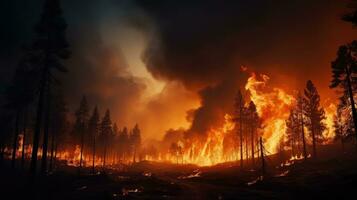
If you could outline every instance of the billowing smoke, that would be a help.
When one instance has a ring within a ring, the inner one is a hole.
[[[222,122],[224,113],[232,113],[234,96],[238,89],[244,86],[247,77],[239,71],[242,65],[270,76],[272,84],[278,84],[285,89],[303,88],[307,79],[313,79],[323,98],[332,94],[328,88],[330,76],[330,62],[334,57],[338,46],[354,38],[354,32],[349,24],[345,24],[338,19],[346,9],[342,1],[310,0],[277,1],[261,0],[239,0],[226,2],[209,0],[199,2],[159,0],[155,1],[135,0],[114,1],[110,0],[97,1],[91,0],[83,1],[63,0],[63,11],[68,24],[68,36],[73,56],[66,64],[70,72],[62,77],[64,88],[71,111],[76,108],[82,95],[86,95],[91,106],[98,105],[102,112],[108,108],[112,111],[113,121],[117,122],[119,127],[133,126],[137,121],[142,129],[144,137],[160,139],[166,130],[173,128],[182,131],[181,127],[188,130],[187,135],[204,135],[208,129]],[[19,49],[23,43],[29,43],[33,35],[33,26],[40,16],[42,0],[32,1],[12,0],[9,8],[0,13],[13,18],[1,17],[1,21],[6,20],[5,35],[10,37],[1,48],[1,78],[9,76],[10,72],[14,69]]]
[[[222,122],[224,113],[232,112],[233,108],[234,95],[247,79],[240,71],[241,66],[247,66],[254,71],[268,74],[271,78],[271,84],[277,84],[286,90],[302,89],[308,79],[314,80],[322,96],[329,97],[332,93],[328,88],[330,76],[330,62],[334,57],[338,45],[352,39],[352,29],[349,24],[345,24],[339,19],[345,8],[344,3],[336,1],[268,1],[219,1],[206,1],[200,3],[157,1],[155,3],[143,1],[140,4],[157,23],[160,40],[154,39],[145,51],[144,59],[150,72],[157,78],[165,80],[176,80],[182,82],[189,90],[198,91],[202,103],[199,108],[188,113],[193,122],[187,135],[198,133],[204,134],[210,128]]]

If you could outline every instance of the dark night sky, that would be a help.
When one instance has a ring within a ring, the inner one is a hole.
[[[214,113],[230,109],[234,93],[240,85],[246,81],[246,76],[240,72],[240,66],[244,65],[260,73],[265,73],[272,77],[272,83],[290,90],[303,87],[307,79],[313,79],[324,98],[334,94],[328,88],[330,76],[330,63],[334,58],[338,46],[357,37],[357,33],[351,25],[338,20],[346,10],[346,2],[335,0],[284,0],[188,1],[109,0],[97,1],[91,0],[83,1],[63,0],[62,5],[69,28],[67,33],[73,55],[67,64],[70,72],[62,78],[70,107],[76,106],[81,95],[86,94],[92,102],[112,109],[116,121],[120,124],[132,124],[137,120],[151,131],[147,135],[152,137],[161,136],[163,131],[170,127],[187,126],[185,119],[186,111],[197,107],[199,101],[203,104],[195,119],[201,128],[204,123],[215,121]],[[32,28],[40,16],[42,0],[5,0],[0,5],[1,38],[0,53],[0,73],[1,83],[7,83],[15,67],[22,45],[30,43],[33,35]],[[152,124],[160,120],[165,120],[166,127],[154,128]],[[172,101],[178,99],[181,103],[173,108]],[[149,92],[157,87],[162,88],[161,92]],[[213,105],[220,99],[220,105]]]

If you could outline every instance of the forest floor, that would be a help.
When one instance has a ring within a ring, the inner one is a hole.
[[[2,199],[96,199],[100,200],[105,199],[313,199],[338,199],[344,199],[355,195],[355,188],[357,184],[357,151],[352,148],[346,153],[339,153],[336,147],[326,148],[320,150],[319,159],[309,159],[305,162],[302,160],[291,162],[286,167],[279,164],[277,156],[273,156],[266,159],[266,163],[268,167],[266,176],[262,178],[260,170],[247,169],[241,170],[239,166],[234,163],[227,163],[211,167],[199,167],[192,165],[180,165],[149,162],[144,161],[131,166],[125,172],[107,169],[105,173],[98,173],[94,175],[89,175],[89,169],[84,169],[79,177],[75,167],[63,167],[55,172],[46,176],[38,177],[32,182],[27,174],[20,171],[13,171],[6,167],[2,167],[0,174],[0,191]],[[257,159],[256,167],[259,164]]]

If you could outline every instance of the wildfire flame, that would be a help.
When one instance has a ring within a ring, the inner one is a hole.
[[[143,159],[157,161],[169,161],[173,163],[185,163],[196,164],[200,166],[207,166],[230,161],[235,161],[239,160],[238,136],[235,130],[235,126],[234,117],[229,114],[225,114],[223,123],[220,126],[212,128],[207,131],[206,137],[197,138],[183,139],[177,141],[171,150],[159,152],[156,158],[145,155]],[[289,115],[290,110],[295,105],[296,101],[295,97],[282,89],[277,87],[270,87],[268,84],[270,77],[266,75],[252,73],[245,85],[245,89],[249,95],[250,100],[256,105],[257,112],[262,121],[262,126],[261,130],[264,141],[264,147],[268,154],[273,154],[277,152],[279,146],[284,139],[286,128],[285,122]],[[336,112],[336,105],[332,103],[325,104],[329,106],[324,107],[326,117],[323,122],[327,126],[323,134],[325,140],[324,144],[331,142],[334,137],[333,117]],[[81,149],[77,144],[73,150],[59,150],[56,154],[56,159],[65,161],[67,165],[74,166],[79,166]],[[89,152],[82,154],[83,166],[91,166],[93,157]],[[20,134],[18,148],[16,152],[16,158],[20,158],[22,153],[23,135]],[[24,150],[26,159],[31,157],[32,144],[26,144]],[[94,159],[94,166],[100,166],[103,164],[103,157],[97,154]],[[106,159],[108,165],[114,164],[119,161],[110,157]],[[296,160],[302,159],[302,156],[298,157],[293,157],[286,163],[287,165]],[[5,152],[11,159],[11,149],[5,147]],[[130,158],[126,160],[120,160],[121,163],[128,163],[132,161]],[[42,156],[41,147],[38,152],[38,157]],[[244,68],[245,72],[248,69]]]
[[[293,105],[295,101],[294,97],[288,94],[283,90],[279,88],[269,88],[267,84],[270,78],[266,75],[262,74],[258,77],[255,73],[251,73],[253,74],[248,78],[245,88],[250,94],[250,99],[255,103],[259,117],[264,121],[262,121],[263,129],[263,137],[266,141],[265,142],[265,149],[270,153],[275,153],[280,142],[283,138],[285,133],[286,127],[285,121],[289,115],[289,111]]]

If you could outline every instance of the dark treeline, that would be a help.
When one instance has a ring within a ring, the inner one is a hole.
[[[67,25],[63,17],[59,0],[46,0],[43,7],[43,11],[39,21],[35,26],[35,36],[31,44],[23,48],[20,60],[11,83],[4,93],[1,111],[0,159],[1,165],[5,158],[10,159],[12,168],[19,167],[25,170],[25,163],[29,163],[28,167],[33,175],[39,169],[42,174],[52,171],[56,165],[56,161],[62,157],[75,158],[67,161],[80,167],[91,165],[93,173],[96,166],[100,165],[104,168],[108,165],[123,163],[135,162],[143,157],[140,153],[141,145],[141,134],[138,124],[132,129],[125,128],[119,129],[116,123],[112,122],[109,109],[101,117],[97,107],[91,108],[84,96],[74,115],[75,121],[69,120],[72,112],[68,110],[58,73],[64,73],[68,71],[64,61],[70,58],[69,44],[66,39],[66,33]],[[77,150],[79,148],[79,159],[76,158]]]
[[[240,165],[242,169],[244,165],[243,162],[244,159],[248,161],[251,160],[252,165],[254,165],[256,157],[259,157],[259,140],[261,136],[261,132],[262,131],[258,130],[262,128],[261,120],[258,115],[256,108],[256,106],[252,100],[247,105],[246,103],[241,92],[242,91],[238,91],[236,96],[234,105],[235,109],[235,116],[234,120],[239,143],[239,153]]]

